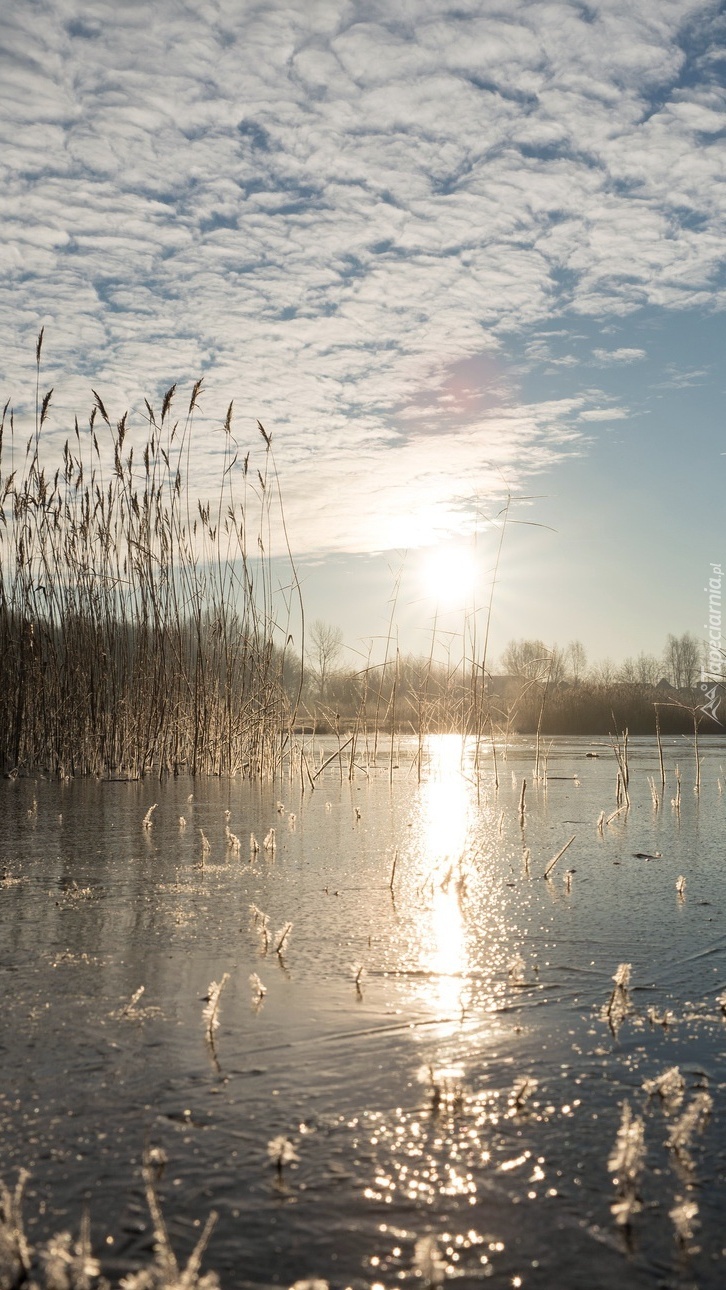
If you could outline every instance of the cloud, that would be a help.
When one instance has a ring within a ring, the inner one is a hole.
[[[211,486],[215,458],[206,448],[232,397],[241,439],[251,439],[257,415],[273,430],[297,543],[305,550],[365,550],[415,542],[427,524],[461,529],[501,469],[516,482],[575,447],[578,420],[613,419],[616,413],[581,412],[582,402],[524,404],[507,363],[508,337],[525,337],[568,311],[600,319],[625,318],[646,302],[664,309],[722,305],[723,214],[719,196],[724,93],[718,81],[716,8],[701,0],[594,0],[590,6],[522,0],[374,0],[365,6],[330,0],[296,6],[280,0],[126,3],[12,0],[4,7],[0,99],[3,180],[0,191],[4,397],[28,401],[35,333],[44,322],[58,437],[98,383],[117,413],[203,373],[208,389],[194,471],[200,487]],[[499,367],[497,398],[490,384],[465,397],[457,387],[462,364],[486,356]],[[635,361],[642,351],[626,348],[595,352],[601,362]],[[531,358],[564,369],[576,359],[534,350]]]
[[[581,411],[579,415],[581,420],[591,422],[606,422],[627,419],[630,415],[626,408],[618,407],[614,407],[609,409],[592,409]]]
[[[645,350],[638,348],[621,347],[613,350],[606,350],[601,348],[597,348],[593,350],[594,357],[603,364],[629,364],[645,359],[647,355]]]

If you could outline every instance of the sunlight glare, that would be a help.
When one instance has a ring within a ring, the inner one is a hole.
[[[471,606],[474,601],[477,582],[477,565],[470,547],[461,543],[447,543],[423,550],[420,555],[420,583],[425,594],[436,601],[442,609],[459,609]]]

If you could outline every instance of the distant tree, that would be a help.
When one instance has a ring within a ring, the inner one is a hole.
[[[636,661],[636,674],[638,683],[644,686],[656,686],[662,675],[662,662],[657,656],[641,652]]]
[[[702,649],[700,641],[691,633],[686,632],[679,637],[669,634],[664,653],[664,662],[668,678],[676,689],[691,689],[695,687],[700,673],[700,665]]]
[[[622,662],[617,669],[615,675],[615,679],[619,682],[636,685],[638,682],[637,660],[632,657],[627,657]]]
[[[341,629],[330,624],[321,619],[316,619],[311,626],[309,635],[310,645],[308,652],[318,683],[320,700],[324,701],[331,673],[341,654],[343,646],[343,634]]]
[[[608,657],[595,664],[591,670],[591,679],[596,685],[603,686],[607,686],[612,685],[616,678],[616,669],[612,660]]]
[[[574,640],[569,643],[565,651],[565,657],[570,676],[574,684],[578,684],[582,679],[585,673],[587,664],[587,658],[585,649],[582,643],[578,640]]]
[[[524,639],[510,641],[501,655],[501,667],[506,674],[532,680],[545,680],[550,672],[551,652],[541,640],[531,640]]]

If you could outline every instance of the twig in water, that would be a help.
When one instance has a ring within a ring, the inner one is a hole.
[[[275,949],[275,953],[281,956],[286,942],[289,938],[293,926],[293,922],[287,922],[283,927],[276,932],[274,938],[276,942]]]
[[[142,827],[146,830],[150,830],[153,822],[152,817],[153,813],[156,809],[157,805],[155,802],[148,810],[145,815],[142,822]]]
[[[398,857],[398,849],[396,848],[394,852],[393,862],[389,884],[389,887],[392,893],[393,892],[394,886],[395,875]]]
[[[134,993],[121,1011],[120,1016],[133,1016],[137,1002],[138,1003],[145,991],[145,986],[141,985]]]
[[[552,858],[544,872],[543,877],[547,879],[558,861],[575,839],[576,835],[572,835],[568,841],[553,858]]]
[[[627,811],[629,808],[628,804],[624,804],[615,810],[605,821],[605,825],[610,825],[615,818],[620,815],[623,811]]]

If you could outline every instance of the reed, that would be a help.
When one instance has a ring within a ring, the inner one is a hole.
[[[86,428],[75,425],[54,465],[42,439],[51,411],[52,391],[38,401],[35,431],[19,454],[13,410],[7,405],[0,421],[0,765],[7,771],[45,770],[66,777],[78,774],[144,776],[151,771],[259,775],[274,772],[290,746],[296,702],[288,696],[291,675],[303,667],[291,659],[289,623],[277,623],[268,543],[274,514],[284,519],[270,437],[262,430],[265,454],[253,485],[247,457],[240,463],[230,407],[221,430],[223,453],[218,496],[214,502],[196,500],[188,483],[190,451],[203,383],[197,381],[182,417],[174,419],[175,385],[168,390],[158,414],[147,400],[141,438],[125,413],[114,424],[97,392]],[[42,334],[36,351],[39,381]]]

